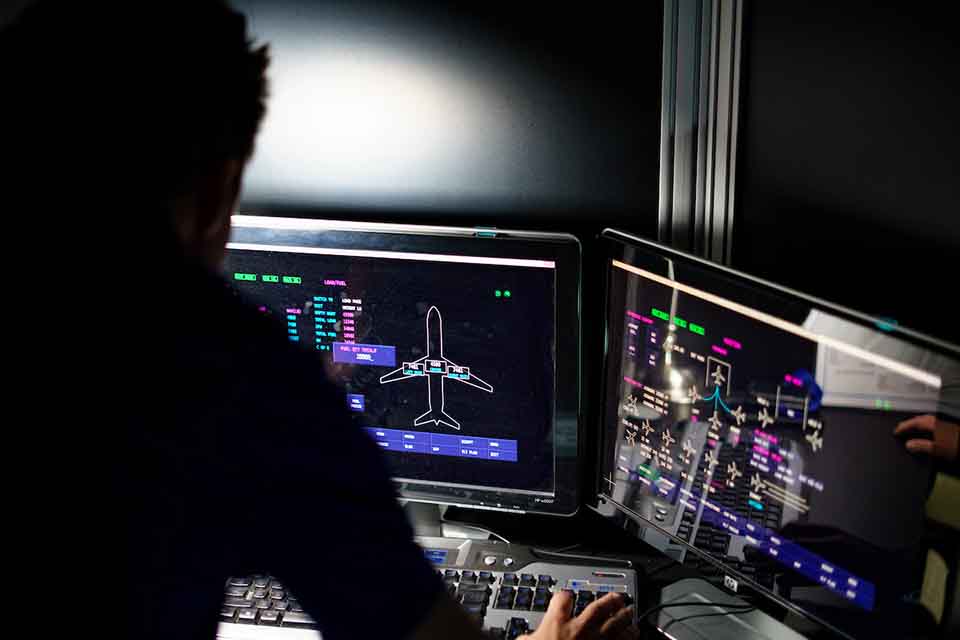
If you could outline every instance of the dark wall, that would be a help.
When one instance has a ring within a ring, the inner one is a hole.
[[[248,177],[241,209],[245,211],[375,219],[551,228],[589,233],[613,223],[650,235],[656,232],[662,19],[659,2],[589,11],[560,4],[528,6],[524,3],[446,3],[290,2],[238,0],[233,3],[250,16],[252,31],[273,48],[273,97]]]
[[[958,91],[958,39],[952,22],[935,6],[899,2],[894,9],[871,2],[753,2],[746,6],[740,151],[737,170],[734,258],[736,267],[864,311],[893,317],[902,324],[957,341],[960,334],[948,311],[957,304],[960,221],[957,193],[960,98]]]

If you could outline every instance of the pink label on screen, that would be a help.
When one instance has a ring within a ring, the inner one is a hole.
[[[350,318],[354,317],[354,313],[352,312],[344,312],[343,315],[346,318]]]
[[[291,309],[286,309],[286,313],[291,314],[300,315],[302,312],[302,310],[297,308],[289,308]]]
[[[329,286],[334,286],[347,287],[345,280],[328,279],[324,279],[324,285]]]
[[[723,340],[724,344],[732,348],[740,350],[742,347],[741,343],[733,339],[725,337]]]
[[[725,349],[716,345],[712,345],[712,350],[717,353],[724,356],[728,355],[728,351]]]
[[[647,317],[628,310],[626,313],[630,317],[640,321],[646,324],[653,324],[653,320]]]

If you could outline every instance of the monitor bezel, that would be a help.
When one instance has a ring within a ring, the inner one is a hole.
[[[554,497],[516,490],[495,490],[477,487],[449,486],[443,483],[405,482],[394,479],[400,498],[407,501],[516,513],[536,513],[560,516],[574,516],[582,502],[583,484],[580,361],[580,286],[581,246],[579,240],[570,234],[481,227],[472,228],[450,226],[379,223],[322,219],[251,216],[238,213],[232,217],[230,245],[236,243],[334,248],[355,248],[455,255],[553,260],[555,264],[555,365],[556,375],[554,401]],[[568,438],[562,461],[557,450],[558,436]]]
[[[738,281],[740,285],[756,291],[762,296],[775,296],[812,309],[823,311],[872,330],[878,330],[915,345],[955,359],[960,358],[960,346],[955,345],[895,324],[890,320],[877,318],[706,260],[620,230],[605,228],[600,235],[600,254],[603,258],[604,295],[603,348],[600,406],[598,447],[593,462],[597,471],[593,478],[592,493],[596,499],[589,504],[595,509],[604,504],[609,504],[622,514],[668,538],[673,544],[678,545],[719,569],[756,593],[787,609],[807,618],[844,637],[853,637],[835,624],[754,582],[751,578],[661,527],[653,520],[617,501],[603,492],[603,472],[608,442],[606,400],[611,382],[609,378],[610,359],[614,354],[608,339],[611,272],[613,259],[634,265],[637,250],[654,259],[658,258],[665,262],[691,266],[706,272],[708,277],[720,276]]]

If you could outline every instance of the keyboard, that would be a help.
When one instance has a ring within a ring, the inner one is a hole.
[[[589,560],[568,562],[539,558],[527,547],[499,542],[445,538],[423,537],[417,539],[451,597],[493,638],[509,640],[534,631],[539,624],[554,594],[566,588],[574,593],[573,615],[578,615],[592,602],[608,592],[622,592],[631,603],[636,597],[636,573],[631,569],[604,565],[600,562]],[[265,639],[292,640],[321,640],[321,631],[281,581],[268,575],[230,577],[226,582],[217,637],[223,640]]]

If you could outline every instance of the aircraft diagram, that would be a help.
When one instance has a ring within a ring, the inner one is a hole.
[[[445,411],[445,381],[448,379],[474,387],[489,393],[494,393],[493,387],[472,373],[469,367],[456,364],[444,356],[442,316],[437,306],[431,306],[426,317],[426,355],[412,362],[402,362],[402,366],[381,377],[379,383],[384,384],[413,379],[425,378],[427,382],[428,400],[428,410],[415,419],[414,425],[418,426],[428,424],[443,425],[460,431],[460,423]],[[435,406],[434,402],[439,402],[439,407]]]

